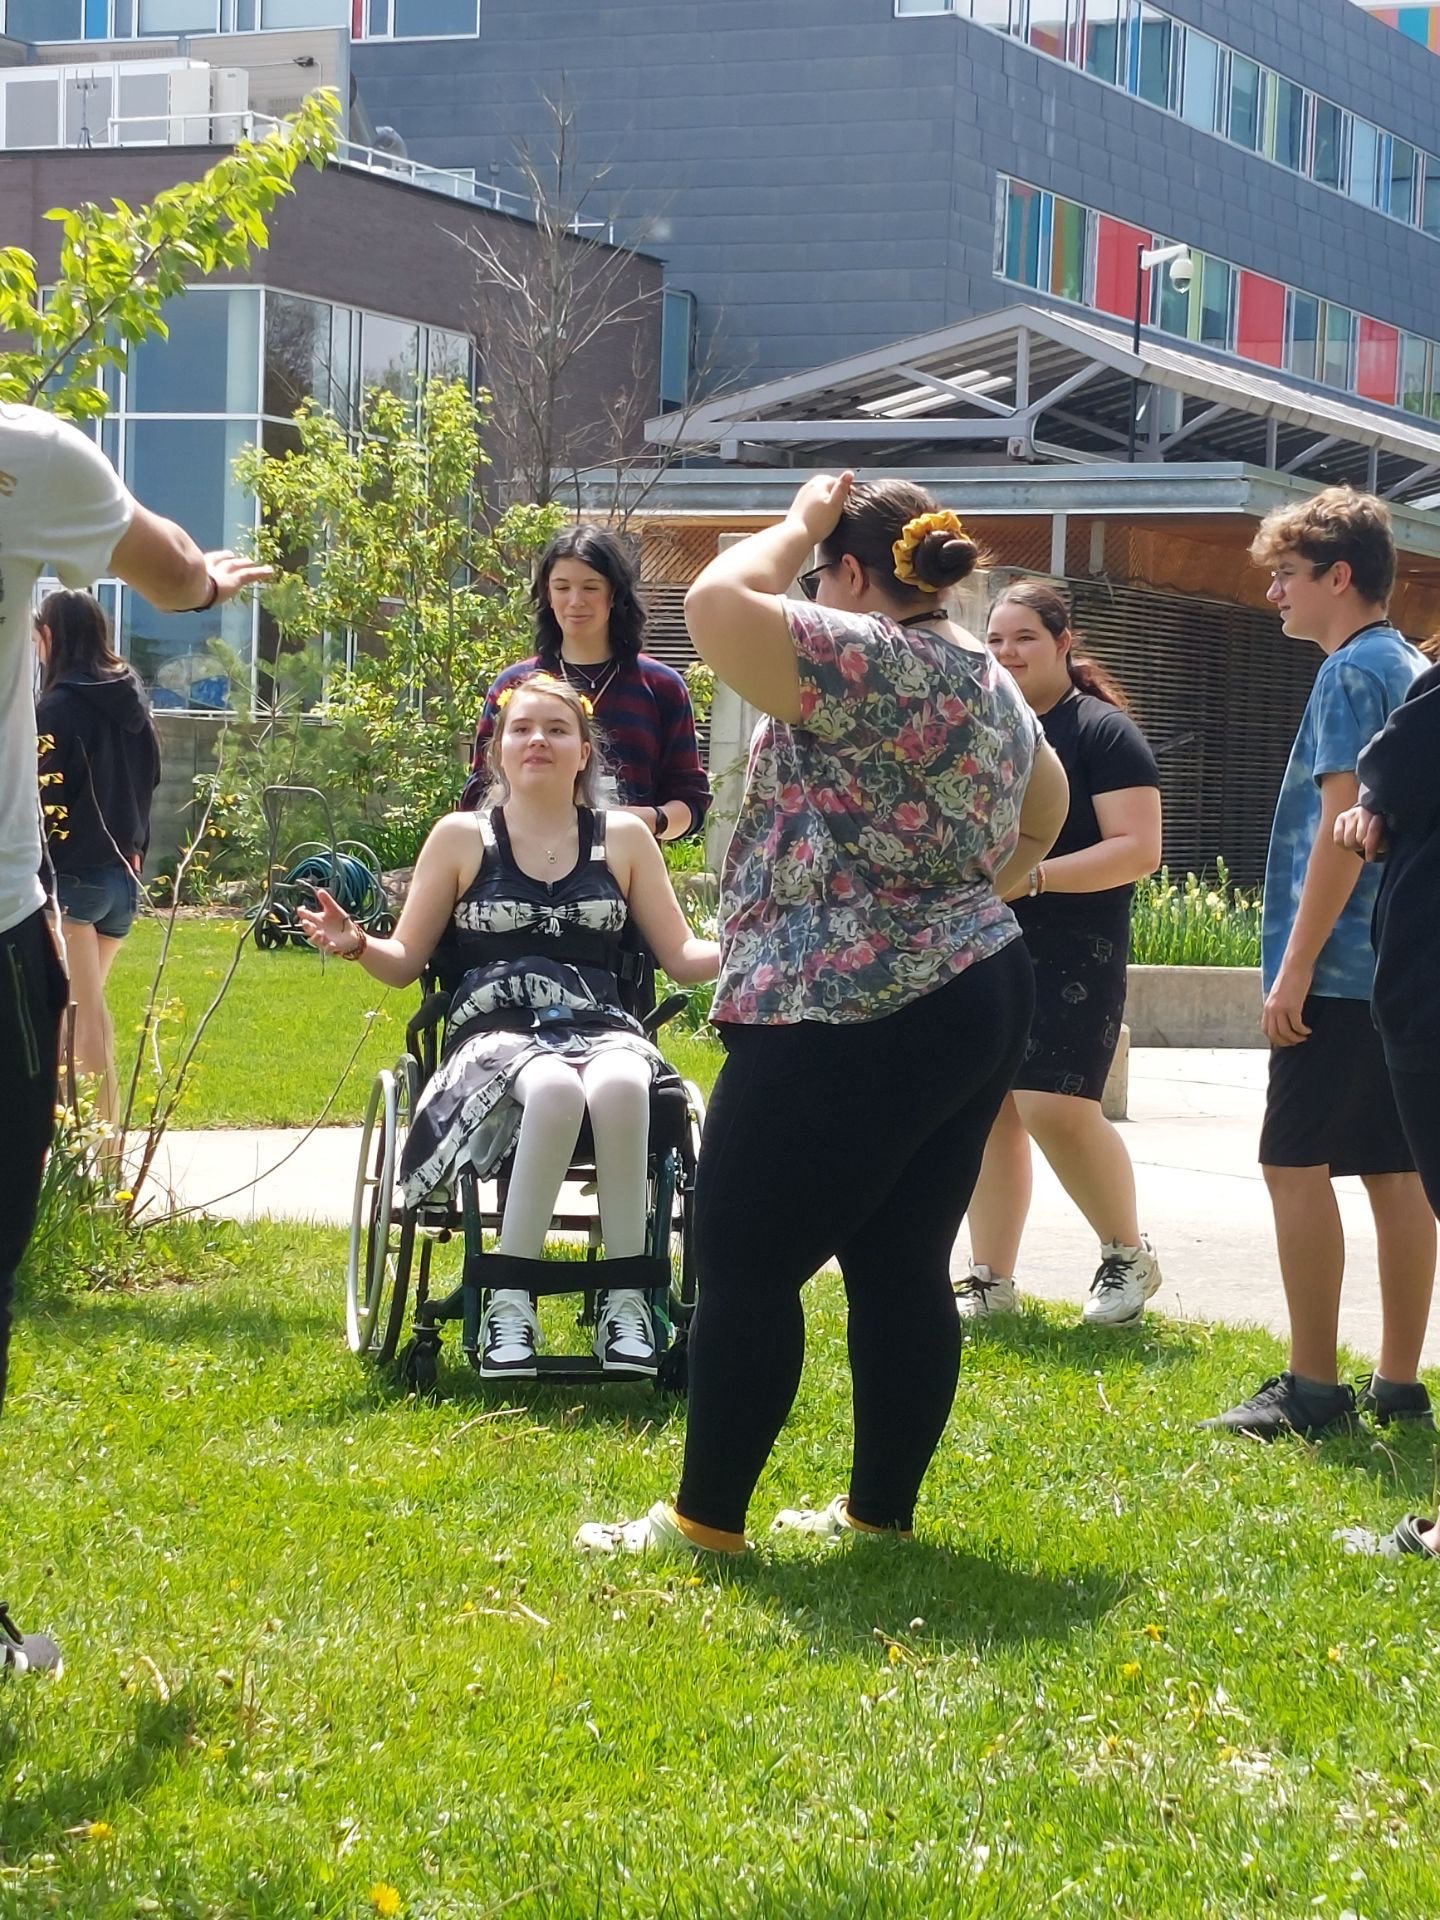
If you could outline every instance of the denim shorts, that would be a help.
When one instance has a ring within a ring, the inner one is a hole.
[[[62,913],[76,922],[94,926],[98,934],[115,939],[123,938],[129,932],[138,911],[140,895],[137,878],[128,868],[117,863],[57,874],[57,894]]]

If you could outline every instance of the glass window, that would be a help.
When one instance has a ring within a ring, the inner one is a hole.
[[[1041,284],[1040,267],[1040,237],[1044,197],[1039,190],[1011,181],[1008,186],[1005,222],[1004,277],[1027,286],[1037,287]]]
[[[5,31],[10,37],[24,41],[39,42],[50,40],[81,39],[83,32],[83,0],[8,0],[5,15]]]
[[[139,0],[138,32],[142,35],[167,35],[182,32],[217,32],[219,27],[218,0]]]
[[[1230,75],[1228,133],[1231,140],[1254,152],[1260,145],[1264,111],[1263,94],[1266,73],[1258,64],[1237,54],[1230,55]]]
[[[222,290],[198,289],[167,305],[164,312],[170,336],[130,347],[126,406],[132,413],[256,413],[259,346],[259,292],[251,289]]]
[[[1154,105],[1168,108],[1171,98],[1171,71],[1174,30],[1171,21],[1151,6],[1142,4],[1139,9],[1138,23],[1131,49],[1130,90]]]
[[[1287,369],[1301,377],[1315,379],[1317,371],[1317,351],[1319,320],[1319,302],[1310,296],[1291,291],[1287,298],[1286,344],[1285,363]]]
[[[944,13],[951,11],[950,0],[896,0],[896,12],[898,16]]]
[[[390,0],[368,0],[368,30],[371,35],[386,35],[389,31],[389,14]]]
[[[64,110],[65,124],[64,143],[70,147],[101,146],[109,143],[109,123],[113,110],[113,83],[109,75],[90,77],[67,77],[64,84],[65,104]]]
[[[1006,33],[1018,30],[1022,0],[971,0],[970,17],[978,23]]]
[[[1208,131],[1215,131],[1219,124],[1219,103],[1222,51],[1217,42],[1187,28],[1183,41],[1183,69],[1181,79],[1179,113],[1188,123]]]
[[[1440,238],[1440,159],[1428,154],[1424,158],[1423,184],[1421,196],[1421,226],[1428,236]]]
[[[1319,377],[1325,384],[1342,389],[1352,388],[1354,380],[1354,345],[1355,317],[1350,310],[1332,303],[1326,303],[1324,313],[1324,328]]]
[[[1303,169],[1305,148],[1308,96],[1302,87],[1280,76],[1274,76],[1268,105],[1265,149],[1267,157],[1297,172]]]
[[[331,311],[325,304],[268,289],[265,298],[265,344],[262,406],[265,414],[288,420],[307,397],[328,403],[328,371]]]
[[[248,546],[254,541],[255,497],[235,482],[232,463],[245,443],[255,441],[256,422],[133,420],[127,428],[126,485],[154,511],[180,521],[203,548]],[[249,608],[234,604],[202,613],[160,615],[136,591],[125,592],[125,652],[153,693],[156,706],[224,708],[231,704],[232,688],[223,667],[209,650],[208,642],[217,636],[248,663],[252,618]]]
[[[1087,209],[1056,196],[1053,205],[1049,288],[1051,292],[1074,301],[1084,300],[1085,291]]]
[[[1192,303],[1192,335],[1205,345],[1222,351],[1228,350],[1232,342],[1235,283],[1235,271],[1228,263],[1205,255],[1197,263],[1196,282],[1200,289],[1198,303]]]
[[[1397,138],[1391,141],[1388,210],[1392,215],[1408,224],[1415,224],[1415,191],[1419,168],[1419,156],[1415,148]]]
[[[688,398],[690,358],[690,330],[693,324],[694,295],[666,288],[663,296],[662,317],[661,378],[662,398],[668,398],[667,375],[678,382],[683,401]],[[471,342],[467,337],[437,329],[427,329],[427,378],[470,382],[472,362]]]
[[[1347,187],[1349,196],[1367,206],[1376,206],[1379,200],[1379,167],[1381,140],[1379,129],[1358,116],[1353,118],[1351,126],[1351,145]]]
[[[1063,59],[1067,57],[1068,43],[1069,7],[1066,0],[1030,0],[1028,12],[1028,42],[1032,48],[1052,56]]]
[[[349,25],[350,13],[349,0],[261,0],[261,24],[266,29],[344,26]]]
[[[419,329],[416,325],[366,313],[362,316],[361,339],[361,384],[363,388],[384,387],[412,401],[416,393],[418,369]]]
[[[478,0],[393,0],[393,32],[396,37],[473,36],[478,34]]]
[[[1110,83],[1123,82],[1125,75],[1123,48],[1129,0],[1087,0],[1084,13],[1082,64],[1087,72]]]
[[[12,148],[35,147],[55,147],[60,145],[60,95],[57,79],[24,79],[8,78],[3,86],[5,146]]]
[[[1318,183],[1337,188],[1343,183],[1345,168],[1345,154],[1348,114],[1332,103],[1317,97],[1314,103],[1314,129],[1310,174]]]
[[[1429,343],[1423,338],[1409,334],[1402,334],[1399,355],[1399,385],[1400,405],[1405,409],[1416,413],[1424,412],[1426,404]]]
[[[1151,285],[1155,325],[1162,331],[1184,338],[1191,333],[1192,291],[1198,287],[1203,275],[1205,257],[1197,252],[1192,252],[1192,287],[1183,290],[1176,287],[1171,276],[1170,263],[1152,270],[1149,275]],[[1164,247],[1172,242],[1157,238],[1155,245]]]

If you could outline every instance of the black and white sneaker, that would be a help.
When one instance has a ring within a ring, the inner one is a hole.
[[[1394,1383],[1371,1372],[1356,1382],[1356,1405],[1359,1412],[1383,1427],[1393,1422],[1433,1431],[1435,1424],[1430,1398],[1423,1383]]]
[[[1148,1240],[1143,1234],[1138,1245],[1132,1246],[1117,1242],[1102,1243],[1102,1258],[1092,1281],[1082,1317],[1086,1325],[1108,1327],[1132,1326],[1142,1319],[1146,1303],[1162,1285],[1160,1265]]]
[[[1014,1313],[1020,1309],[1017,1291],[1013,1278],[995,1274],[987,1264],[972,1262],[968,1272],[952,1284],[958,1315],[963,1320],[973,1320]]]
[[[48,1636],[41,1634],[22,1634],[15,1624],[5,1603],[0,1602],[0,1677],[9,1672],[47,1672],[57,1676],[63,1671],[63,1661],[57,1644]]]
[[[483,1378],[535,1378],[537,1373],[536,1357],[539,1344],[538,1319],[529,1296],[523,1291],[504,1289],[492,1293],[481,1324],[480,1337],[481,1354],[480,1373]]]
[[[593,1349],[605,1373],[653,1377],[658,1369],[653,1326],[649,1310],[642,1293],[633,1289],[613,1289],[600,1296]]]

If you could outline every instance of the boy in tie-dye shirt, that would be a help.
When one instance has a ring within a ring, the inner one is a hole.
[[[1432,1423],[1428,1396],[1416,1377],[1434,1277],[1436,1231],[1401,1127],[1383,1050],[1369,1011],[1375,964],[1369,929],[1379,876],[1334,842],[1335,820],[1359,798],[1355,766],[1366,744],[1404,697],[1426,662],[1387,619],[1396,557],[1387,507],[1375,497],[1338,486],[1266,517],[1251,547],[1251,558],[1271,573],[1267,597],[1280,613],[1286,636],[1313,641],[1324,652],[1280,789],[1267,859],[1262,939],[1263,1029],[1273,1051],[1259,1155],[1271,1198],[1291,1329],[1289,1365],[1244,1402],[1204,1424],[1269,1438],[1294,1430],[1311,1437],[1355,1428],[1358,1408],[1384,1425],[1393,1419]],[[1360,1175],[1377,1225],[1383,1319],[1379,1363],[1359,1392],[1337,1381],[1338,1311],[1346,1248],[1333,1178]]]

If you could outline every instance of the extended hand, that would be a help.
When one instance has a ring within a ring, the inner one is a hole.
[[[316,888],[319,912],[302,907],[297,909],[297,917],[310,945],[320,951],[341,956],[359,946],[358,930],[350,917],[324,888]]]
[[[273,568],[246,558],[230,550],[218,550],[205,554],[206,566],[216,585],[215,604],[222,604],[231,600],[248,587],[263,583],[273,577]]]
[[[1335,843],[1369,861],[1374,861],[1384,856],[1388,849],[1383,816],[1357,804],[1336,817],[1334,832]]]
[[[839,475],[819,474],[806,481],[799,490],[790,508],[790,517],[804,525],[814,544],[823,541],[837,526],[854,482],[854,473],[847,470]]]
[[[1300,1044],[1310,1036],[1311,1030],[1303,1020],[1303,1008],[1313,977],[1313,969],[1289,970],[1283,968],[1264,1003],[1261,1025],[1267,1039],[1273,1047],[1288,1047]]]

